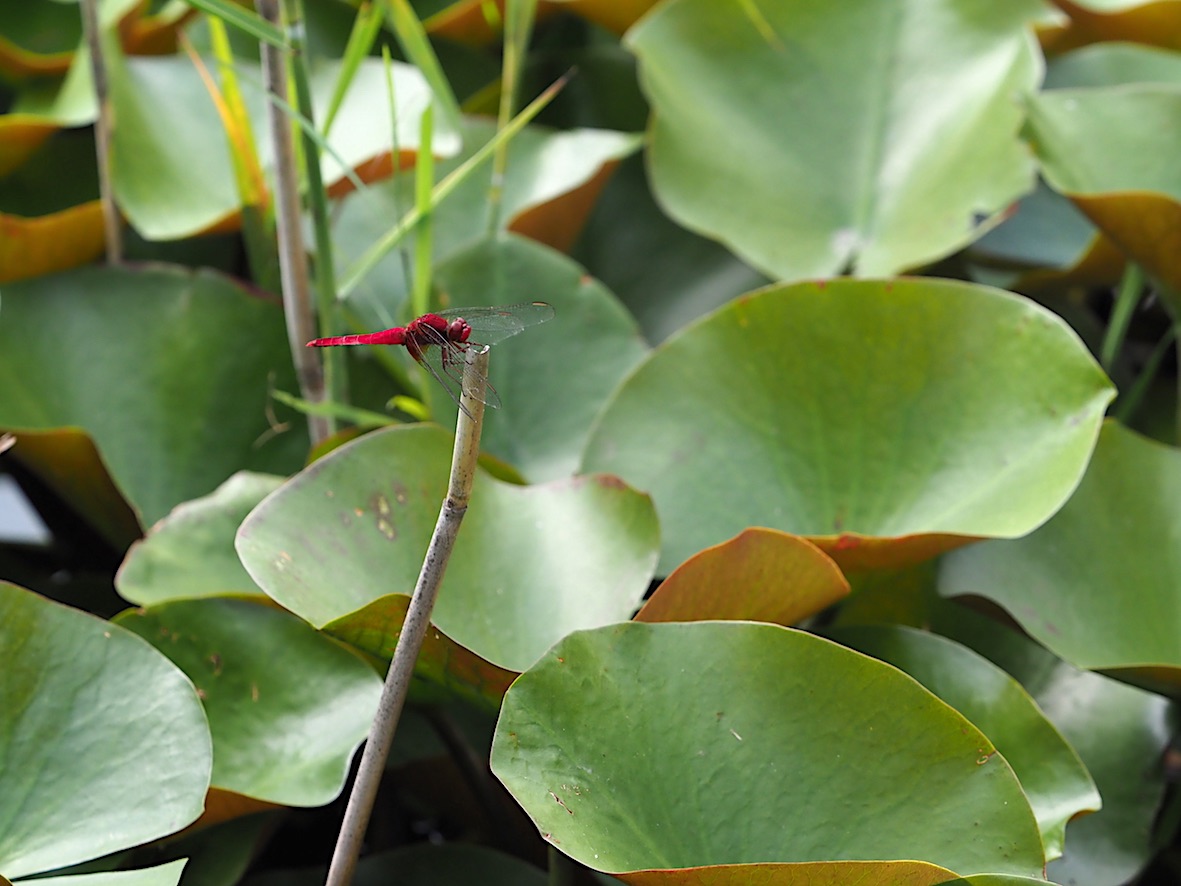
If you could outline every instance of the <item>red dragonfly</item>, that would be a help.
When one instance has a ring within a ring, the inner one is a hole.
[[[395,327],[378,332],[319,338],[306,343],[309,348],[342,345],[403,345],[412,357],[427,369],[463,411],[458,391],[463,390],[463,375],[467,349],[493,345],[530,327],[553,319],[554,307],[542,301],[507,306],[460,308],[425,314],[416,318],[403,327]],[[500,406],[499,396],[490,384],[485,384],[483,394],[477,398],[487,405],[496,408]]]

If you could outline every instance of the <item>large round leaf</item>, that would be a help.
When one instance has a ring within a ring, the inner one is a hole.
[[[1181,171],[1167,159],[1181,149],[1181,135],[1174,124],[1181,112],[1181,89],[1173,85],[1147,84],[1094,89],[1064,89],[1042,94],[1031,102],[1028,129],[1049,184],[1069,196],[1091,221],[1127,253],[1176,290],[1181,284]]]
[[[148,537],[133,544],[116,577],[116,588],[125,599],[146,606],[170,599],[257,593],[258,588],[242,566],[233,545],[238,527],[252,509],[283,482],[283,477],[239,471],[208,496],[182,504],[150,530]]]
[[[1078,752],[1100,789],[1104,808],[1071,822],[1066,831],[1065,854],[1049,864],[1048,877],[1055,883],[1113,886],[1130,882],[1158,851],[1154,826],[1167,785],[1164,766],[1145,765],[1145,761],[1160,761],[1175,729],[1169,700],[1064,663],[1019,631],[1008,628],[947,601],[934,609],[933,628],[974,648],[1017,678]]]
[[[0,869],[9,879],[71,865],[172,834],[199,817],[210,778],[211,752],[209,729],[192,684],[175,666],[135,635],[87,614],[56,604],[14,585],[0,582],[0,649],[4,650],[0,676],[0,835]]]
[[[1181,603],[1176,592],[1181,583],[1181,553],[1175,541],[1181,536],[1181,520],[1175,503],[1181,499],[1181,451],[1147,440],[1113,422],[1105,425],[1089,469],[1075,494],[1057,515],[1037,531],[1021,539],[991,542],[960,551],[946,560],[940,574],[940,591],[945,595],[975,594],[988,597],[1007,609],[1029,634],[1065,660],[1080,667],[1101,670],[1175,695],[1181,692]]]
[[[267,431],[268,375],[279,388],[295,389],[282,314],[276,305],[250,295],[221,275],[157,266],[133,269],[90,269],[13,284],[4,290],[0,315],[0,428],[36,430],[78,425],[90,433],[120,489],[149,525],[165,515],[176,504],[208,493],[237,469],[265,466],[284,474],[297,468],[306,449],[306,435],[295,431],[260,446],[260,439]]]
[[[973,0],[886,0],[821,4],[800,0],[761,5],[695,0],[663,3],[628,33],[628,42],[640,58],[642,83],[653,107],[650,162],[656,193],[674,218],[727,244],[758,267],[781,279],[835,274],[851,267],[858,274],[883,274],[922,264],[967,244],[979,233],[979,218],[1000,211],[1033,184],[1032,164],[1017,135],[1022,115],[1015,96],[1035,89],[1041,62],[1026,27],[1043,9],[1034,0],[1003,0],[982,6]]]
[[[514,683],[506,695],[492,750],[492,767],[550,842],[585,865],[609,872],[773,862],[922,859],[964,874],[980,871],[1039,874],[1044,863],[1036,823],[1013,772],[984,735],[950,708],[896,669],[812,635],[776,626],[749,623],[701,622],[689,624],[625,624],[571,634]]]
[[[1097,788],[1075,752],[1014,678],[976,653],[946,638],[910,628],[883,625],[838,628],[827,636],[899,667],[968,718],[994,742],[1014,769],[1034,811],[1042,833],[1047,858],[1053,859],[1062,856],[1067,822],[1074,817],[1100,808],[1101,802]]]
[[[303,806],[323,805],[336,797],[344,783],[352,753],[367,734],[381,689],[381,680],[367,663],[286,612],[245,600],[208,598],[170,602],[121,614],[118,622],[154,644],[194,680],[205,706],[213,737],[213,786],[270,802]]]
[[[497,665],[519,671],[529,666],[546,648],[569,631],[628,619],[639,603],[651,577],[657,551],[657,525],[650,500],[611,477],[581,477],[525,488],[496,480],[479,472],[432,619],[448,636]],[[283,605],[319,627],[389,593],[411,594],[445,494],[452,444],[452,436],[432,425],[417,425],[376,432],[343,447],[310,466],[266,500],[244,521],[237,538],[238,554],[255,581]]]
[[[812,537],[843,566],[920,560],[976,536],[1022,536],[1048,518],[1070,494],[1082,474],[1113,388],[1073,332],[1060,319],[1028,300],[998,290],[947,281],[914,279],[889,282],[840,280],[767,289],[725,307],[667,342],[623,384],[591,433],[583,469],[611,471],[654,496],[665,540],[660,570],[665,573],[688,556],[754,524]]]

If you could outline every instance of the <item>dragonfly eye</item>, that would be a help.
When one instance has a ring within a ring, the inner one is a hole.
[[[471,333],[471,328],[466,321],[461,318],[456,318],[447,326],[447,338],[452,341],[463,342],[467,341]]]

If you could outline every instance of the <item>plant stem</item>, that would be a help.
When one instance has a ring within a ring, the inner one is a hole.
[[[1100,362],[1105,371],[1110,372],[1125,338],[1133,314],[1141,298],[1144,280],[1143,270],[1138,263],[1128,261],[1113,306],[1109,323],[1100,350]]]
[[[81,0],[81,12],[86,42],[89,50],[92,76],[98,110],[95,126],[96,154],[107,261],[114,266],[122,262],[123,250],[120,215],[115,202],[111,169],[111,143],[113,135],[113,114],[111,105],[98,11],[98,0]]]
[[[563,87],[569,78],[568,74],[560,78],[517,115],[509,125],[499,130],[493,138],[436,184],[431,193],[430,210],[434,209],[445,199],[481,164],[488,159],[501,143],[513,137],[548,104]],[[351,293],[389,250],[399,243],[404,236],[416,226],[423,216],[423,210],[416,206],[364,253],[353,265],[340,285],[340,295],[344,297]]]
[[[260,45],[264,80],[269,97],[267,112],[275,152],[276,218],[281,279],[289,343],[303,399],[318,404],[325,399],[324,377],[320,358],[304,346],[306,342],[315,337],[315,332],[305,252],[302,235],[298,180],[291,127],[281,108],[287,103],[286,72],[281,52],[267,42]],[[324,416],[308,415],[311,444],[316,445],[328,437],[330,424]],[[278,0],[255,0],[256,9],[262,18],[272,25],[279,25]]]
[[[512,118],[520,85],[524,59],[526,55],[536,9],[536,0],[507,0],[506,9],[501,87],[497,126],[499,131],[508,126]],[[499,144],[494,155],[488,199],[490,209],[488,214],[489,234],[494,233],[500,226],[504,182],[507,169],[508,141]]]
[[[570,886],[574,883],[576,870],[575,862],[551,844],[547,848],[547,862],[548,872],[547,883],[551,886]]]
[[[343,332],[337,306],[333,243],[331,239],[328,203],[321,172],[319,143],[315,136],[315,119],[304,49],[302,0],[283,0],[283,11],[289,32],[291,73],[296,95],[296,107],[311,126],[302,129],[302,153],[307,207],[312,220],[315,243],[315,285],[320,334],[326,336]],[[347,402],[347,365],[344,349],[328,348],[322,356],[326,396],[334,402]],[[327,434],[336,433],[336,421],[330,414],[327,418]],[[329,137],[325,130],[324,139]]]
[[[440,586],[462,520],[467,509],[476,470],[484,407],[481,397],[487,378],[488,353],[486,349],[468,351],[449,485],[398,640],[350,796],[327,877],[326,886],[347,886],[351,882],[386,761]]]

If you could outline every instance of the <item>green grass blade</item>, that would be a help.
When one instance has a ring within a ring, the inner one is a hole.
[[[280,48],[286,49],[288,45],[282,30],[270,24],[254,13],[228,0],[185,0],[191,5],[222,20],[259,40]]]
[[[427,81],[437,102],[441,105],[446,120],[453,129],[461,130],[461,115],[458,102],[445,75],[421,22],[407,0],[385,0],[387,15],[391,26],[408,60],[419,69]]]
[[[565,75],[548,88],[472,156],[443,179],[434,188],[431,195],[430,209],[434,208],[483,163],[489,159],[500,144],[515,136],[550,102],[565,84],[570,75]],[[416,206],[357,260],[342,280],[340,288],[340,297],[346,297],[376,265],[421,219],[424,213],[422,207]]]
[[[371,3],[365,2],[359,7],[342,59],[342,65],[324,119],[322,131],[326,138],[356,73],[373,46],[381,27],[382,17],[381,10]]]

